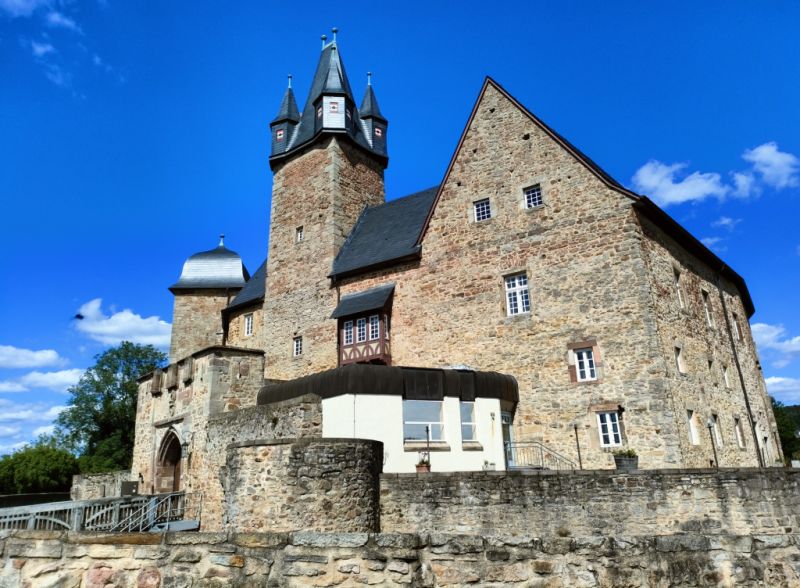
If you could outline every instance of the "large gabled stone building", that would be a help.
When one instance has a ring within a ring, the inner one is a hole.
[[[631,192],[513,98],[494,79],[486,78],[440,186],[385,202],[388,125],[370,84],[358,109],[335,40],[324,46],[303,111],[298,110],[291,84],[270,127],[273,185],[268,257],[251,278],[235,254],[223,246],[189,259],[176,286],[171,366],[141,380],[133,472],[152,491],[181,487],[210,491],[222,441],[241,439],[236,427],[258,430],[254,421],[226,416],[226,428],[208,428],[213,419],[256,405],[259,389],[263,403],[288,398],[280,383],[314,376],[292,389],[319,392],[322,410],[308,409],[301,421],[325,437],[371,437],[384,441],[388,471],[411,470],[426,425],[435,470],[525,465],[527,448],[534,447],[588,468],[613,468],[613,450],[635,449],[641,468],[771,465],[783,456],[748,321],[755,308],[742,278],[644,195]],[[322,389],[337,381],[314,375],[354,363],[430,368],[431,372],[403,372],[396,395],[367,387]],[[515,378],[517,390],[498,392],[489,371]]]

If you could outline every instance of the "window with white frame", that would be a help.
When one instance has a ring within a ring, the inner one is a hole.
[[[367,330],[366,326],[367,324],[366,318],[358,318],[356,322],[356,330],[357,342],[361,343],[367,340]]]
[[[298,336],[293,338],[293,356],[297,357],[298,356],[302,355],[303,351],[303,340],[302,336]]]
[[[681,278],[681,272],[677,268],[673,268],[674,272],[674,284],[676,291],[678,301],[681,309],[685,308],[685,305],[682,291]]]
[[[619,413],[615,411],[613,412],[601,412],[597,413],[598,426],[600,441],[602,447],[609,447],[618,446],[622,443],[619,419]]]
[[[718,414],[712,414],[712,420],[711,418],[713,437],[715,442],[718,447],[722,447],[724,444]]]
[[[303,241],[304,239],[304,227],[302,226],[298,226],[297,228],[296,226],[295,237],[295,243],[299,243]]]
[[[726,364],[724,367],[723,365],[723,376],[724,384],[727,389],[731,389],[731,386],[728,367]]]
[[[538,208],[543,206],[543,197],[540,183],[535,185],[528,187],[523,190],[525,199],[525,207],[528,209]]]
[[[475,422],[475,417],[474,402],[460,402],[461,428],[462,441],[476,441]]]
[[[582,348],[573,350],[575,360],[576,378],[578,382],[587,381],[592,381],[597,379],[597,375],[594,356],[592,348]]]
[[[714,325],[710,298],[708,292],[704,290],[701,291],[704,311],[707,323],[708,326],[713,327]]]
[[[253,334],[254,318],[253,313],[249,313],[244,316],[244,332],[245,336],[250,336]]]
[[[684,374],[685,370],[683,358],[683,353],[681,347],[675,346],[674,349],[676,367],[679,373]]]
[[[443,441],[442,405],[442,401],[403,400],[403,429],[404,441]]]
[[[378,340],[380,333],[380,320],[379,315],[371,315],[369,318],[369,340]]]
[[[530,295],[528,287],[528,281],[526,273],[523,273],[505,277],[505,284],[507,303],[507,315],[511,316],[530,312]]]
[[[693,445],[699,445],[699,438],[696,426],[693,410],[687,410],[687,418],[689,437],[690,443]]]
[[[491,209],[490,200],[491,199],[487,198],[476,201],[473,203],[474,211],[474,217],[476,222],[487,220],[491,218]]]
[[[738,417],[734,417],[734,429],[738,446],[740,448],[745,448],[745,440],[742,428],[741,421]]]
[[[343,327],[343,345],[353,345],[353,330],[354,325],[352,320],[348,321],[345,321]]]

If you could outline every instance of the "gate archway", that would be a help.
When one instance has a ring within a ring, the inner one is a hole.
[[[163,439],[158,453],[157,460],[155,482],[155,493],[161,493],[174,492],[180,490],[181,477],[182,448],[178,438],[174,431],[170,430]]]

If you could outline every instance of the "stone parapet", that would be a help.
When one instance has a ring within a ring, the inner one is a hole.
[[[0,586],[135,586],[139,588],[164,588],[171,586],[283,587],[376,585],[435,586],[488,585],[497,586],[695,586],[699,585],[784,586],[800,584],[796,565],[800,535],[691,535],[558,537],[483,537],[475,535],[335,533],[183,533],[110,535],[15,531],[0,534],[3,550],[0,571]]]

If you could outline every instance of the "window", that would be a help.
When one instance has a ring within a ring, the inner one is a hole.
[[[245,336],[251,336],[253,333],[253,322],[254,318],[252,313],[244,315],[244,331]]]
[[[403,400],[403,429],[404,441],[443,441],[442,413],[442,401]]]
[[[380,322],[379,315],[371,315],[369,318],[369,340],[376,340],[379,338],[380,330]]]
[[[712,313],[711,308],[711,302],[709,298],[709,293],[703,289],[701,292],[702,296],[704,311],[708,327],[712,327],[714,326]]]
[[[543,207],[543,201],[542,190],[540,184],[537,184],[524,189],[525,203],[525,207],[528,209]]]
[[[303,241],[304,239],[304,227],[300,226],[296,228],[295,235],[295,243],[299,243]]]
[[[505,286],[507,298],[507,315],[511,316],[530,312],[530,297],[528,287],[527,275],[524,273],[505,277]]]
[[[619,422],[619,412],[601,412],[597,414],[599,430],[600,440],[602,447],[609,447],[621,445],[621,436]]]
[[[284,137],[284,130],[282,129],[278,129],[276,132],[276,140],[278,141],[282,141]]]
[[[299,337],[294,337],[293,342],[293,356],[297,357],[298,356],[302,355],[303,349],[303,341],[302,336],[297,336]]]
[[[581,349],[575,349],[574,351],[576,366],[576,375],[578,381],[592,381],[597,379],[594,357],[592,348],[585,348]]]
[[[674,349],[676,365],[678,372],[682,374],[685,373],[684,363],[683,362],[682,349],[676,346]]]
[[[461,428],[462,441],[476,441],[474,411],[474,402],[460,402]]]
[[[712,432],[714,441],[718,447],[722,447],[724,444],[718,416],[717,414],[712,414],[711,425],[712,423]]]
[[[745,448],[745,439],[744,437],[740,419],[736,417],[734,419],[734,427],[737,443],[739,448]]]
[[[379,127],[375,127],[374,132],[374,133],[377,137],[381,137],[383,133],[382,129]]]
[[[736,313],[733,313],[733,328],[735,336],[736,341],[741,341],[742,337],[738,317]]]
[[[681,272],[677,268],[673,268],[674,270],[674,284],[680,308],[682,309],[685,308],[685,305],[682,292],[681,279]]]
[[[687,416],[689,436],[690,443],[693,445],[699,445],[699,437],[698,437],[696,425],[694,417],[694,410],[687,410]]]
[[[475,221],[478,222],[490,219],[491,217],[491,211],[490,200],[488,198],[473,202],[474,209]]]
[[[344,345],[353,345],[353,321],[345,321],[343,328],[343,337]]]
[[[338,112],[339,110],[339,103],[332,100],[329,104],[329,108],[330,112]]]
[[[728,389],[732,388],[731,387],[728,369],[728,366],[723,366],[723,376],[725,387]]]
[[[362,342],[366,341],[366,318],[359,318],[356,323],[357,327],[357,342],[361,343]]]

